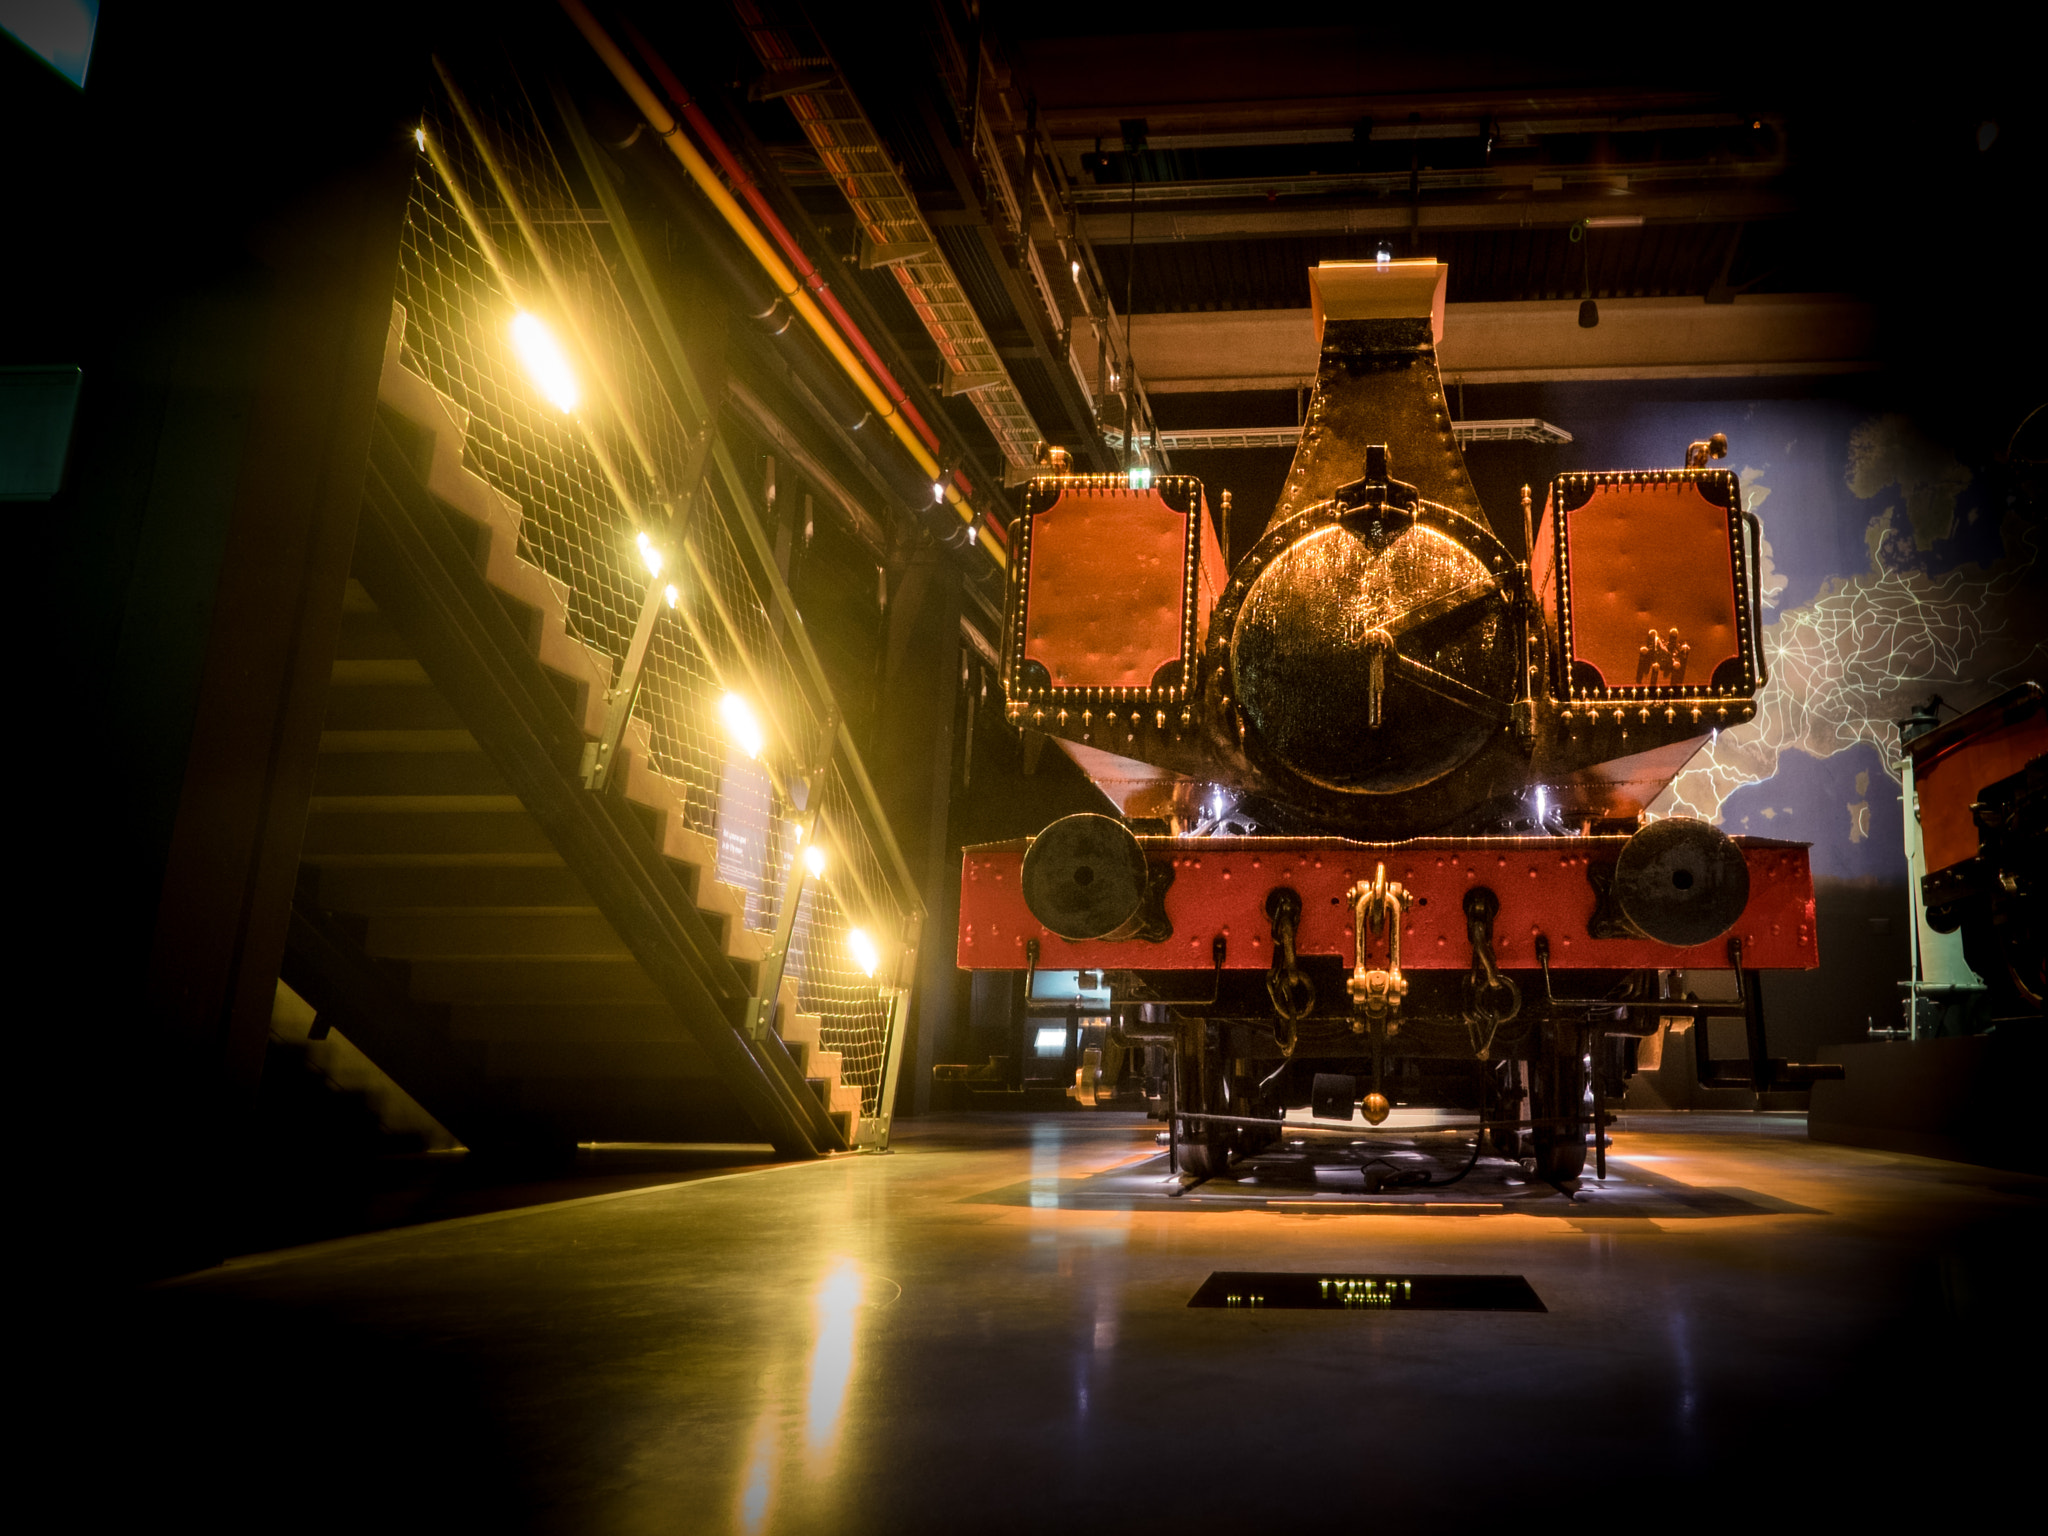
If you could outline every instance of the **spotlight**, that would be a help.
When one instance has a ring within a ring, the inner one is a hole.
[[[811,877],[818,878],[823,876],[826,865],[826,858],[824,850],[820,845],[814,843],[804,850],[803,856],[806,869]]]
[[[1393,258],[1391,242],[1383,238],[1378,243],[1376,250],[1376,266],[1381,269],[1389,267]]]
[[[656,547],[646,532],[642,531],[636,537],[636,543],[651,576],[659,576],[663,570],[664,558],[660,549]]]
[[[665,597],[668,605],[672,610],[678,606],[679,596],[678,588],[673,584],[668,584],[665,589]]]
[[[416,145],[420,150],[424,151],[425,147],[425,137],[423,127],[416,127],[414,136]]]
[[[545,323],[530,313],[522,311],[511,322],[511,336],[522,363],[544,397],[565,414],[574,411],[580,399],[579,386],[565,354]]]
[[[847,935],[847,945],[857,964],[866,976],[872,978],[880,967],[881,956],[872,939],[860,927],[849,928]]]
[[[765,745],[764,736],[747,702],[738,694],[726,693],[720,701],[719,712],[730,739],[751,759],[758,759]]]

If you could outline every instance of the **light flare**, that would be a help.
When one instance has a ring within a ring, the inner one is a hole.
[[[875,975],[881,964],[880,952],[871,937],[862,928],[854,927],[847,932],[847,945],[856,962],[865,975],[871,978]]]
[[[564,414],[574,412],[580,400],[580,390],[576,376],[565,353],[548,327],[540,318],[522,310],[512,319],[511,334],[515,348],[529,376],[545,398]]]

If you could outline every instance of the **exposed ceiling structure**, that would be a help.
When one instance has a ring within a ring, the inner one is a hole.
[[[971,0],[916,0],[888,11],[777,0],[729,0],[709,24],[650,9],[641,19],[729,121],[756,178],[880,327],[949,430],[947,458],[973,471],[997,517],[1046,444],[1067,448],[1079,469],[1218,468],[1207,453],[1278,464],[1314,365],[1307,273],[1319,261],[1432,256],[1449,264],[1449,309],[1440,360],[1447,385],[1478,388],[1603,380],[1730,380],[1857,373],[1883,357],[1891,278],[1873,234],[1889,216],[1872,194],[1891,174],[1842,107],[1856,97],[1848,65],[1833,79],[1782,51],[1735,67],[1702,40],[1593,28],[1497,41],[1439,16],[1335,25],[1245,26],[1242,11],[1208,30],[1186,13],[1139,18],[1074,5],[982,6]],[[1964,165],[1975,117],[1908,166]],[[1908,149],[1922,129],[1890,123],[1875,132]],[[1502,399],[1493,413],[1522,419],[1530,402]]]
[[[1471,383],[1842,372],[1870,365],[1876,341],[1869,308],[1833,290],[1826,249],[1800,211],[1797,132],[1781,104],[1715,84],[1715,71],[1667,59],[1633,69],[1542,54],[1507,58],[1388,46],[1370,26],[1106,34],[1074,11],[923,5],[878,28],[871,14],[768,0],[733,0],[734,29],[745,45],[727,82],[785,194],[799,202],[991,464],[1020,479],[1041,440],[1067,445],[1084,466],[1117,467],[1128,427],[1170,454],[1174,394],[1296,390],[1313,370],[1306,272],[1317,261],[1429,254],[1451,267],[1444,374]],[[1576,323],[1582,297],[1602,302],[1598,329]]]

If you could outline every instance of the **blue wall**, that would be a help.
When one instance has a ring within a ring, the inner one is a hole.
[[[1723,430],[1749,506],[1764,525],[1765,650],[1772,672],[1755,722],[1723,733],[1692,762],[1655,809],[1710,817],[1729,831],[1810,841],[1816,877],[1892,881],[1905,879],[1895,722],[1931,692],[1964,709],[2025,678],[2048,679],[2048,565],[2040,559],[2044,528],[2001,465],[1967,463],[1954,448],[1885,403],[1883,381],[1816,382],[1824,398],[1731,399],[1728,385],[1685,399],[1674,385],[1582,384],[1518,391],[1539,415],[1573,431],[1574,441],[1536,471],[1654,467],[1680,463],[1687,442]],[[1780,381],[1759,381],[1765,391],[1793,393]],[[1488,448],[1471,449],[1477,476]]]

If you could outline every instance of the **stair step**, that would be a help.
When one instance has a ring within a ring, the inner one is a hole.
[[[803,1043],[812,1048],[818,1048],[821,1043],[822,1019],[820,1015],[788,1012],[778,1012],[778,1025],[777,1032],[787,1045]]]
[[[431,687],[431,681],[420,662],[407,653],[399,656],[369,659],[335,659],[331,664],[331,686],[339,688],[384,686],[403,687]]]
[[[821,1106],[830,1111],[832,1083],[827,1078],[819,1076],[807,1076],[805,1080],[806,1086],[817,1098]]]
[[[438,690],[422,683],[336,683],[329,690],[323,729],[330,731],[363,730],[455,730],[464,725],[454,708]]]
[[[800,1040],[793,1042],[785,1040],[784,1045],[800,1077],[809,1075],[809,1056],[812,1048],[809,1043]]]
[[[859,1112],[857,1107],[852,1110],[828,1110],[828,1117],[839,1131],[842,1138],[851,1146],[856,1133],[856,1125]]]
[[[558,958],[577,957],[613,960],[631,958],[631,952],[596,908],[567,908],[549,912],[376,915],[368,922],[365,951],[377,957],[417,960],[455,958]]]
[[[425,753],[481,752],[481,746],[467,729],[396,730],[322,730],[318,749],[322,755],[355,752],[384,753],[420,752]]]
[[[321,754],[315,761],[313,788],[314,797],[390,795],[507,795],[511,791],[491,761],[482,751],[457,751],[449,752],[349,752]]]
[[[535,819],[513,800],[508,808],[484,810],[312,810],[308,817],[302,859],[316,864],[342,856],[372,855],[517,858],[529,862],[558,863],[561,859]]]
[[[337,661],[412,659],[412,651],[385,614],[372,607],[364,611],[344,610],[337,638],[335,656]]]
[[[565,867],[484,865],[409,867],[329,866],[321,869],[317,887],[317,904],[331,911],[361,914],[412,911],[438,912],[471,909],[506,911],[591,906],[590,894],[579,879]]]
[[[616,1003],[602,1004],[581,1001],[561,1004],[515,1003],[489,1005],[463,1004],[450,1009],[450,1038],[481,1041],[578,1043],[587,1042],[627,1043],[684,1040],[696,1044],[669,1004]]]
[[[634,959],[556,958],[433,959],[410,962],[410,993],[417,1000],[454,1004],[533,1004],[666,1003],[666,999]]]
[[[843,1069],[843,1056],[840,1052],[817,1049],[810,1053],[811,1074],[837,1084]]]
[[[694,1041],[673,1040],[650,1042],[597,1041],[491,1041],[486,1052],[486,1076],[496,1078],[551,1079],[601,1078],[690,1080],[715,1078],[713,1066]]]
[[[863,1107],[863,1094],[858,1086],[835,1081],[827,1107],[830,1114],[848,1113],[857,1116]]]

